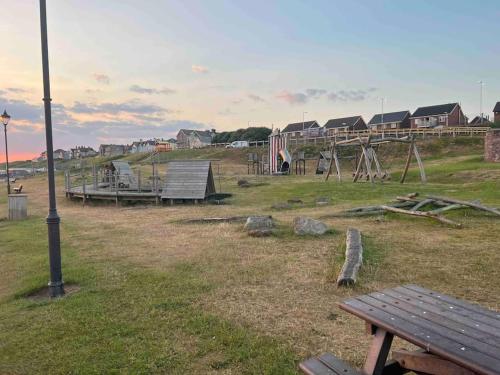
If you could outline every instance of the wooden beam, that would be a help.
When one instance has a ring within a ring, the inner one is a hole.
[[[416,158],[420,173],[421,177],[421,181],[422,183],[426,183],[427,181],[425,172],[424,167],[417,148],[416,143],[413,143],[413,149],[415,157]]]
[[[453,226],[457,228],[461,228],[462,224],[451,220],[439,215],[435,215],[428,212],[416,211],[411,211],[393,207],[387,206],[381,206],[381,208],[387,211],[393,212],[396,213],[409,215],[413,216],[430,218],[441,222],[445,224]]]
[[[392,343],[393,335],[386,331],[380,328],[377,328],[368,352],[363,369],[363,374],[368,375],[382,375]]]
[[[411,161],[411,160],[413,153],[414,141],[412,140],[409,147],[408,154],[406,162],[403,173],[400,180],[400,183],[404,183],[406,177]]]
[[[431,375],[475,375],[475,373],[469,370],[457,365],[454,363],[429,353],[413,352],[402,350],[396,350],[392,352],[392,358],[399,363],[402,367],[419,373],[423,373]]]
[[[348,228],[346,235],[346,242],[345,261],[337,280],[337,286],[346,286],[355,284],[357,279],[357,274],[362,264],[363,256],[363,249],[362,245],[361,234],[359,230],[354,228]]]
[[[472,202],[455,199],[444,197],[428,196],[428,198],[430,198],[441,201],[454,204],[458,204],[471,207],[476,209],[481,210],[492,213],[496,215],[500,216],[500,212],[498,209],[482,205],[476,202]]]

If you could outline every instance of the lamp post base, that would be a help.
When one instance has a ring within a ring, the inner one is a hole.
[[[64,284],[61,280],[61,282],[50,282],[48,283],[49,291],[49,297],[51,298],[55,298],[64,296],[65,293],[64,288]]]

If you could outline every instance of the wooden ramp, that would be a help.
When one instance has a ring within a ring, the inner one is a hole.
[[[169,162],[166,178],[166,182],[162,191],[161,199],[178,200],[203,200],[216,193],[214,180],[210,160],[190,160],[188,161],[173,161]]]

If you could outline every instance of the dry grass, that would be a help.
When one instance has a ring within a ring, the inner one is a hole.
[[[269,211],[269,199],[260,200],[262,192],[274,191],[275,199],[287,199],[279,194],[283,183],[299,185],[306,182],[322,188],[324,184],[313,177],[265,178],[272,185],[259,188],[239,189],[235,187],[236,178],[247,166],[231,163],[223,166],[225,187],[253,204],[240,206],[237,196],[233,205],[222,206],[124,207],[96,205],[83,207],[78,203],[65,200],[59,190],[59,210],[64,224],[78,229],[70,237],[63,231],[64,240],[79,250],[79,254],[95,261],[120,261],[137,267],[152,268],[161,271],[176,263],[185,262],[198,265],[199,277],[215,287],[196,303],[199,308],[254,330],[289,343],[299,357],[329,351],[357,365],[362,363],[368,339],[364,334],[363,322],[339,310],[337,303],[349,296],[406,283],[414,283],[499,309],[500,283],[498,279],[498,266],[500,262],[498,220],[474,214],[459,217],[466,225],[463,230],[450,229],[424,220],[403,218],[390,215],[383,219],[330,219],[326,221],[335,231],[323,238],[295,238],[288,228],[296,215],[319,217],[332,211],[332,206],[320,207],[306,205],[302,208],[286,211]],[[345,231],[351,225],[361,229],[368,254],[359,285],[353,289],[339,289],[329,280],[341,264]],[[270,238],[257,239],[246,236],[241,224],[185,225],[176,222],[181,219],[209,216],[242,215],[251,213],[272,214],[280,224],[278,235]],[[44,215],[47,196],[43,179],[30,179],[24,183],[29,196],[31,212],[36,215]],[[345,184],[342,189],[353,189],[353,194],[367,193],[367,201],[384,200],[385,194],[371,196],[369,184]],[[0,296],[15,288],[15,275],[7,275],[7,288],[0,289]],[[461,187],[456,185],[436,186],[430,185],[429,189],[444,191]],[[345,200],[336,207],[353,206],[352,202]],[[420,185],[409,185],[407,191],[415,190]],[[332,183],[332,194],[341,187]],[[199,362],[199,369],[206,367]]]

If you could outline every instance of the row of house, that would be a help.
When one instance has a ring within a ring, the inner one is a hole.
[[[289,124],[283,129],[282,133],[286,133],[293,137],[298,137],[304,135],[310,136],[331,135],[347,131],[366,130],[366,129],[379,130],[401,129],[408,128],[416,129],[421,128],[432,128],[466,126],[488,126],[491,122],[488,117],[482,117],[478,116],[469,122],[467,117],[465,116],[459,103],[447,103],[449,104],[436,105],[417,108],[413,113],[407,110],[403,111],[375,114],[367,124],[361,115],[348,117],[331,119],[327,121],[323,127],[316,121],[309,121]],[[494,121],[500,121],[500,102],[498,102],[494,109]]]

